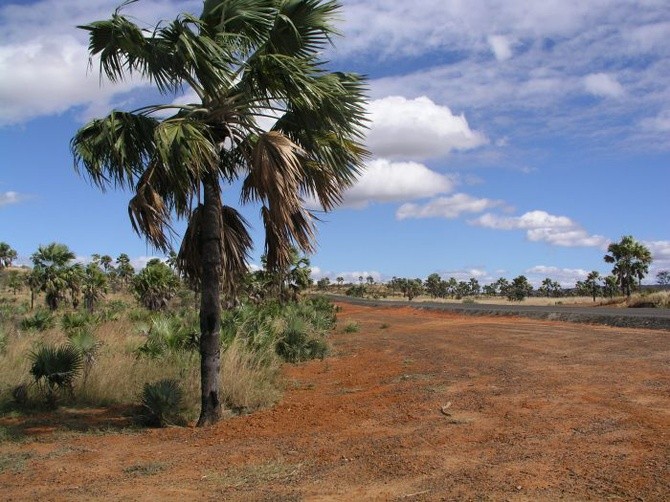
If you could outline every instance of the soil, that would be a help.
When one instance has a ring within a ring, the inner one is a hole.
[[[118,410],[62,410],[57,417],[3,418],[0,425],[28,437],[0,442],[0,493],[3,500],[55,500],[92,499],[135,500],[610,500],[669,501],[670,497],[670,332],[599,326],[515,317],[466,316],[452,312],[343,304],[331,358],[284,368],[288,384],[282,401],[270,409],[228,419],[211,428],[127,429]],[[343,328],[357,322],[358,331]]]

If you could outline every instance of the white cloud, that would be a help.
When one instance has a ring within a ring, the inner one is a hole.
[[[650,250],[653,259],[652,268],[655,270],[666,270],[670,269],[670,241],[646,241],[642,243]]]
[[[498,35],[492,35],[487,38],[489,44],[495,56],[498,61],[505,61],[511,58],[513,54],[510,41],[507,37]]]
[[[371,102],[369,109],[371,123],[366,142],[368,147],[376,156],[394,159],[410,159],[418,160],[446,155],[454,150],[468,150],[487,143],[486,137],[481,133],[471,130],[464,115],[454,115],[448,107],[439,105],[423,95],[412,100],[401,96],[389,96]]]
[[[432,218],[437,217],[449,219],[456,219],[464,213],[479,213],[491,208],[503,205],[502,201],[483,198],[476,198],[463,193],[459,193],[448,197],[440,197],[430,201],[423,205],[412,203],[403,204],[396,212],[396,218],[400,220],[411,218]]]
[[[391,162],[385,159],[377,159],[370,162],[356,184],[345,192],[343,206],[362,208],[371,202],[387,202],[409,200],[433,196],[438,194],[452,191],[455,183],[447,176],[431,170],[422,164],[414,162]]]
[[[18,203],[22,201],[27,197],[14,191],[8,191],[0,194],[0,206],[14,204]]]
[[[344,271],[339,273],[328,271],[322,271],[319,269],[318,273],[314,272],[314,267],[311,276],[317,280],[327,276],[331,281],[331,283],[336,283],[337,277],[341,277],[344,279],[344,283],[359,283],[359,278],[362,277],[364,284],[368,277],[372,277],[376,283],[384,281],[383,275],[377,271]]]
[[[587,75],[584,79],[584,84],[587,91],[596,96],[617,98],[623,96],[625,91],[621,84],[613,77],[604,73],[595,73]]]
[[[25,5],[11,4],[0,7],[0,75],[0,126],[23,123],[35,117],[62,113],[76,106],[93,109],[84,111],[82,115],[86,118],[107,112],[118,95],[147,84],[137,81],[128,80],[114,85],[106,81],[100,84],[97,60],[93,61],[91,71],[87,71],[88,60],[87,33],[75,26],[97,20],[109,18],[119,3],[115,0],[91,2],[87,0],[43,0]],[[151,28],[159,19],[174,17],[180,9],[192,7],[196,13],[200,7],[196,2],[180,3],[161,0],[150,0],[127,6],[123,12],[144,27]]]
[[[560,268],[553,266],[537,265],[526,270],[525,273],[528,277],[529,281],[536,287],[538,287],[544,279],[548,277],[560,283],[562,287],[573,287],[578,280],[584,280],[590,272],[583,269]]]
[[[665,133],[670,132],[670,109],[667,109],[660,112],[655,116],[642,119],[640,124],[642,128],[649,131],[656,132]]]
[[[535,210],[516,217],[510,216],[501,216],[488,213],[468,222],[472,225],[501,230],[526,230],[526,235],[529,240],[535,242],[542,241],[553,245],[567,247],[605,247],[609,241],[603,236],[589,234],[575,222],[568,217],[552,215],[544,211]]]

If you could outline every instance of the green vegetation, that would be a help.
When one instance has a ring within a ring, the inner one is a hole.
[[[194,419],[198,414],[199,324],[197,311],[193,307],[193,293],[162,261],[148,263],[147,270],[169,271],[172,291],[168,300],[163,293],[155,295],[164,298],[162,311],[150,310],[144,306],[144,296],[137,294],[136,284],[148,276],[140,272],[124,283],[112,266],[94,265],[110,284],[116,284],[112,298],[100,297],[93,313],[83,301],[76,309],[69,291],[54,310],[41,308],[27,314],[29,303],[23,300],[30,292],[25,292],[17,298],[9,291],[0,294],[0,407],[26,413],[33,409],[52,409],[62,405],[74,406],[139,405],[145,423],[172,424]],[[279,369],[283,362],[296,362],[327,356],[328,338],[336,323],[336,308],[324,297],[300,297],[296,284],[310,285],[308,261],[298,257],[299,266],[290,268],[283,277],[286,288],[277,287],[265,294],[265,299],[252,298],[226,310],[221,331],[220,393],[223,405],[234,413],[247,413],[272,404],[280,397],[282,385]],[[176,406],[175,392],[165,381],[173,382],[180,390],[180,407]],[[161,410],[181,410],[177,416],[165,415]],[[39,297],[50,293],[41,290],[34,293]],[[0,279],[4,279],[11,271],[2,271]],[[149,403],[156,413],[147,412]],[[133,306],[133,295],[139,306]]]
[[[608,247],[608,254],[604,256],[605,262],[615,264],[612,273],[617,279],[618,284],[623,295],[624,293],[629,299],[635,287],[640,285],[641,281],[648,272],[652,259],[650,250],[630,236],[625,236],[617,243],[611,243]]]
[[[178,381],[174,379],[164,379],[157,382],[145,384],[142,394],[141,403],[143,409],[142,418],[147,425],[159,427],[164,427],[168,425],[184,425],[184,420],[182,414],[184,410],[183,393]]]

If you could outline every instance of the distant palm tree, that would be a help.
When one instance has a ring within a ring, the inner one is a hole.
[[[100,57],[100,71],[114,83],[134,73],[150,80],[166,96],[187,87],[197,95],[198,103],[156,105],[129,112],[114,111],[105,118],[92,121],[77,132],[71,144],[76,163],[102,190],[115,185],[136,192],[129,205],[132,227],[160,250],[169,251],[172,214],[189,220],[178,258],[179,269],[189,280],[200,284],[201,368],[201,414],[197,425],[212,424],[220,419],[219,370],[220,293],[232,300],[247,270],[247,257],[252,243],[245,220],[236,210],[221,203],[221,185],[241,180],[241,203],[259,203],[265,231],[265,252],[270,270],[283,270],[290,262],[293,245],[306,253],[314,250],[315,220],[303,205],[303,197],[315,198],[326,211],[340,203],[343,191],[354,183],[367,153],[360,143],[365,125],[363,81],[359,75],[327,72],[319,56],[333,35],[332,19],[340,6],[336,0],[206,0],[200,18],[186,13],[148,33],[115,10],[112,18],[81,27],[90,33],[89,55]],[[269,131],[259,125],[258,119],[277,119]]]
[[[623,294],[630,298],[632,289],[636,283],[639,285],[642,279],[647,273],[652,260],[651,252],[642,244],[636,241],[631,235],[622,237],[621,242],[615,243],[611,243],[608,247],[608,254],[603,257],[606,263],[614,263],[614,267],[612,273],[617,279],[618,284]]]
[[[0,242],[0,270],[1,270],[12,265],[13,261],[17,258],[17,253],[10,245],[5,242]]]
[[[57,309],[60,303],[67,298],[66,294],[73,284],[68,265],[76,256],[66,245],[54,242],[45,246],[39,246],[38,249],[31,257],[33,264],[33,269],[30,275],[29,282],[32,292],[41,291],[45,293],[45,300],[48,307],[52,310]]]
[[[596,271],[591,271],[588,275],[585,282],[589,289],[590,289],[593,300],[595,303],[599,286],[598,284],[601,278],[600,274]]]

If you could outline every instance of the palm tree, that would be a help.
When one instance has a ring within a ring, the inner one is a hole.
[[[17,258],[17,253],[10,245],[5,242],[0,242],[0,270],[1,270],[12,265],[12,262]]]
[[[114,111],[104,118],[92,121],[77,132],[71,143],[77,169],[81,169],[103,190],[113,185],[135,191],[128,208],[133,228],[159,250],[170,251],[172,215],[189,220],[177,259],[182,274],[200,287],[201,414],[197,425],[212,424],[220,419],[219,366],[220,294],[232,301],[247,269],[246,260],[252,243],[245,220],[236,209],[223,205],[221,185],[241,180],[240,203],[258,203],[265,231],[265,252],[270,270],[282,270],[290,263],[292,246],[308,253],[314,250],[315,219],[303,206],[304,197],[316,199],[326,211],[340,203],[343,191],[354,183],[367,153],[360,142],[365,124],[365,88],[359,75],[328,72],[318,56],[334,34],[331,20],[341,6],[334,0],[206,0],[200,18],[187,14],[146,33],[116,10],[110,19],[81,27],[90,33],[89,54],[100,57],[100,72],[115,83],[134,73],[149,79],[162,94],[169,96],[187,86],[198,96],[198,103],[153,105],[130,112]],[[269,131],[259,126],[258,118],[277,119]]]
[[[609,244],[607,252],[610,254],[603,256],[606,263],[614,263],[612,274],[617,277],[618,284],[623,294],[629,297],[637,279],[638,286],[646,274],[652,261],[651,252],[642,244],[636,241],[631,235],[622,237],[621,242]]]
[[[596,271],[591,271],[588,275],[585,282],[587,286],[590,290],[594,303],[595,302],[599,286],[598,284],[601,278],[600,274]]]
[[[45,298],[47,306],[52,310],[57,309],[60,303],[66,299],[66,294],[68,290],[73,283],[70,276],[68,269],[69,262],[75,258],[75,255],[66,245],[55,242],[45,246],[39,246],[38,249],[31,257],[33,264],[33,269],[30,275],[29,282],[32,292],[41,291],[45,293]]]
[[[116,259],[116,264],[117,276],[124,285],[127,285],[132,278],[134,274],[134,268],[130,263],[130,259],[128,255],[122,252]]]

